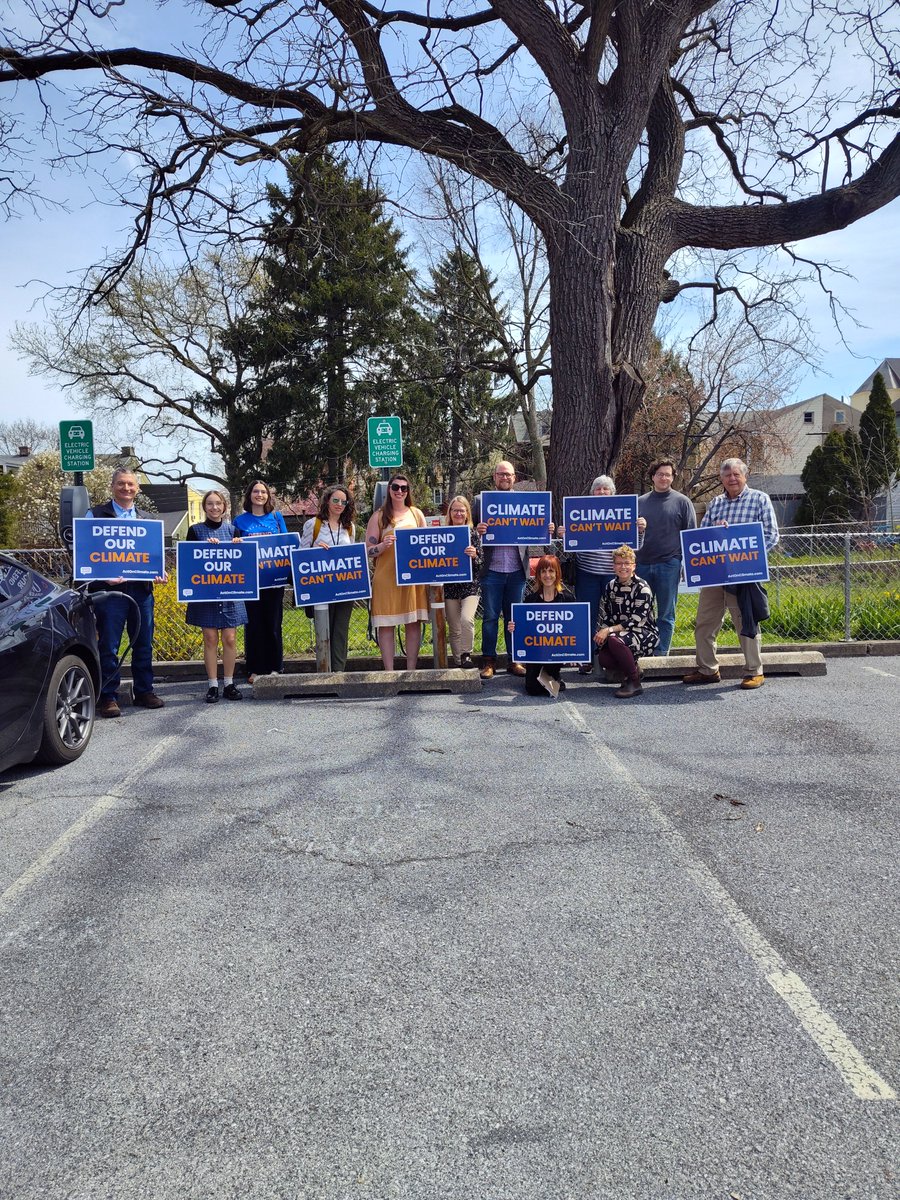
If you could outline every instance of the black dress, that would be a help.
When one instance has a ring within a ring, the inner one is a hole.
[[[559,682],[562,664],[557,663],[525,663],[525,670],[524,684],[527,694],[546,697],[551,695],[537,677],[544,671],[552,678]],[[564,585],[562,590],[550,604],[570,604],[575,602],[575,595],[571,588]],[[540,592],[532,587],[533,580],[527,583],[523,591],[522,602],[542,599]],[[566,686],[561,682],[559,687],[562,689]]]

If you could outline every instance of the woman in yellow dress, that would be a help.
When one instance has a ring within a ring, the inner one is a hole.
[[[395,550],[395,529],[425,527],[424,514],[413,505],[409,480],[401,472],[390,479],[384,506],[372,514],[366,529],[366,542],[374,567],[372,583],[371,614],[385,670],[394,670],[395,630],[398,625],[404,625],[407,669],[416,669],[421,635],[420,622],[428,619],[428,601],[426,588],[422,585],[399,586],[396,581]]]

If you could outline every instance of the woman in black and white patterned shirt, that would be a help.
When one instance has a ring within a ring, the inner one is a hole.
[[[642,694],[638,662],[639,656],[652,654],[657,644],[658,632],[653,613],[653,594],[648,584],[636,575],[636,557],[633,549],[623,545],[613,552],[613,565],[616,577],[608,584],[600,603],[597,627],[594,637],[601,667],[623,673],[625,677],[624,684],[613,694],[619,698],[629,698]]]

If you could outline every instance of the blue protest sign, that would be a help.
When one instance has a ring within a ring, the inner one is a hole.
[[[277,534],[257,536],[253,539],[257,547],[259,563],[259,584],[260,590],[273,587],[289,586],[291,582],[290,550],[300,548],[300,535],[296,533],[277,533]]]
[[[681,537],[686,583],[692,588],[730,585],[765,581],[769,579],[767,556],[762,525],[757,522],[724,526],[713,526],[681,531]]]
[[[638,548],[638,495],[616,495],[612,496],[595,496],[565,497],[563,503],[564,549],[577,551],[612,550],[624,545],[634,548]]]
[[[484,491],[480,497],[480,518],[488,527],[482,538],[483,544],[487,546],[501,545],[522,546],[548,543],[551,537],[550,533],[552,498],[550,492]]]
[[[367,552],[363,543],[324,549],[292,550],[291,555],[292,579],[296,605],[317,605],[369,598],[371,594]]]
[[[149,520],[84,517],[73,521],[73,578],[80,581],[123,579],[151,581],[164,574],[164,546],[163,521]]]
[[[512,636],[514,658],[517,663],[570,663],[591,661],[593,652],[591,644],[590,606],[586,603],[527,601],[512,605],[512,621],[515,626]]]
[[[177,573],[176,597],[179,602],[255,600],[259,598],[259,575],[256,539],[250,538],[241,541],[217,543],[186,541],[178,542],[176,559]]]
[[[418,584],[439,584],[455,582],[472,582],[472,559],[464,553],[470,542],[469,525],[432,528],[397,529],[395,547],[396,582],[400,586],[410,586]]]

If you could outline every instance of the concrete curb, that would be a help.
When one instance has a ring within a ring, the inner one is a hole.
[[[823,676],[827,674],[827,667],[824,655],[818,651],[775,653],[764,652],[762,656],[764,673],[767,677],[787,675],[800,676]],[[689,654],[642,658],[639,663],[645,680],[679,678],[696,669],[695,655]],[[722,679],[740,679],[746,674],[743,656],[719,655],[720,675]]]
[[[889,641],[776,644],[763,646],[763,655],[790,653],[817,652],[827,658],[879,656],[900,656],[900,640]],[[194,680],[205,679],[205,670],[201,660],[161,661],[154,663],[154,675],[159,682],[172,682],[184,679]],[[380,659],[376,654],[352,659],[353,673],[376,672],[383,673]],[[311,657],[286,659],[285,670],[293,674],[315,674],[315,660]],[[694,656],[694,649],[689,647],[673,647],[669,657]],[[739,647],[719,647],[719,658],[741,653]],[[432,660],[421,655],[419,671],[434,669]],[[130,664],[124,664],[122,671],[123,679],[130,679]],[[506,657],[500,654],[497,667],[503,668],[506,664]],[[397,661],[406,663],[401,655]],[[243,662],[238,667],[243,672]]]
[[[257,677],[253,685],[253,699],[281,699],[289,697],[312,697],[339,696],[347,698],[391,697],[404,693],[469,693],[482,691],[482,683],[477,669],[423,669],[415,671],[357,671],[316,674],[307,672]]]

